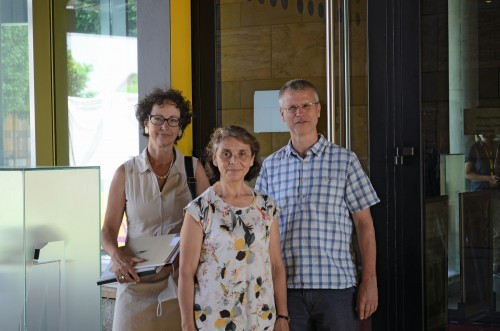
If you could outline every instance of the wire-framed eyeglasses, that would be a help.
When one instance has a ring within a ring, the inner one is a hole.
[[[303,111],[308,111],[312,109],[317,105],[319,104],[319,100],[318,102],[313,102],[305,103],[301,105],[293,105],[289,107],[282,107],[283,110],[290,114],[294,114],[300,109],[305,110]]]
[[[149,119],[152,124],[159,126],[163,125],[165,121],[171,127],[179,127],[181,118],[177,117],[173,117],[165,118],[163,116],[157,115],[149,115]]]

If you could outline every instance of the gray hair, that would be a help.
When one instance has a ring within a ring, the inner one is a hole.
[[[315,102],[319,102],[319,97],[318,92],[315,86],[310,82],[304,79],[294,79],[285,83],[281,88],[279,92],[279,103],[281,108],[282,106],[282,98],[285,92],[289,90],[296,91],[308,89],[312,90],[315,96]]]

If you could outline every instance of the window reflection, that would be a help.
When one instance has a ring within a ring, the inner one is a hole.
[[[139,152],[139,135],[130,134],[138,130],[134,112],[134,108],[138,101],[136,5],[136,1],[93,1],[73,1],[66,7],[68,20],[67,39],[68,79],[68,116],[70,147],[70,165],[79,166],[98,165],[101,169],[101,213],[103,217],[106,206],[108,188],[115,170],[125,160]],[[121,231],[121,238],[124,242],[125,231]]]
[[[438,291],[443,294],[439,297],[427,295],[427,330],[476,324],[500,326],[500,278],[495,277],[497,238],[500,238],[496,223],[500,222],[498,214],[500,197],[495,177],[495,153],[500,126],[500,106],[499,81],[500,58],[494,54],[499,54],[500,1],[475,1],[421,0],[421,38],[423,139],[425,148],[426,236],[426,289],[428,294]],[[432,263],[439,260],[447,267],[447,272],[438,268]],[[447,201],[441,204],[436,205],[435,201]],[[437,245],[436,237],[444,246]]]

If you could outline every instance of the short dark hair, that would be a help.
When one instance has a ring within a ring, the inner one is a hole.
[[[218,181],[220,178],[220,170],[213,164],[213,160],[220,145],[223,140],[228,137],[233,137],[250,147],[251,153],[255,160],[244,178],[246,181],[250,181],[258,176],[261,166],[261,162],[259,154],[260,149],[260,145],[256,138],[245,129],[238,126],[227,126],[216,129],[211,135],[210,140],[206,148],[206,160],[205,167],[209,177],[213,181]]]
[[[191,123],[192,114],[190,101],[183,96],[181,91],[173,89],[163,90],[159,88],[155,88],[152,92],[146,95],[136,106],[135,114],[140,126],[142,130],[142,135],[148,137],[149,135],[144,130],[144,123],[148,120],[154,105],[162,105],[166,102],[169,102],[175,105],[180,111],[180,124],[181,134],[176,138],[176,142],[181,139],[186,127]]]
[[[282,105],[282,97],[285,92],[289,90],[295,91],[307,89],[311,89],[314,93],[315,94],[316,102],[319,102],[319,95],[317,90],[315,86],[310,82],[304,79],[292,79],[284,84],[281,88],[279,92],[279,100],[280,108]]]

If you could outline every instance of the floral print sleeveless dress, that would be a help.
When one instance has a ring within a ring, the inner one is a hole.
[[[242,208],[229,205],[216,195],[211,186],[203,194],[188,205],[185,209],[203,227],[204,239],[196,276],[194,307],[195,322],[199,330],[273,330],[276,314],[269,248],[269,232],[272,223],[277,216],[277,204],[271,197],[254,192],[254,197],[250,206]]]

